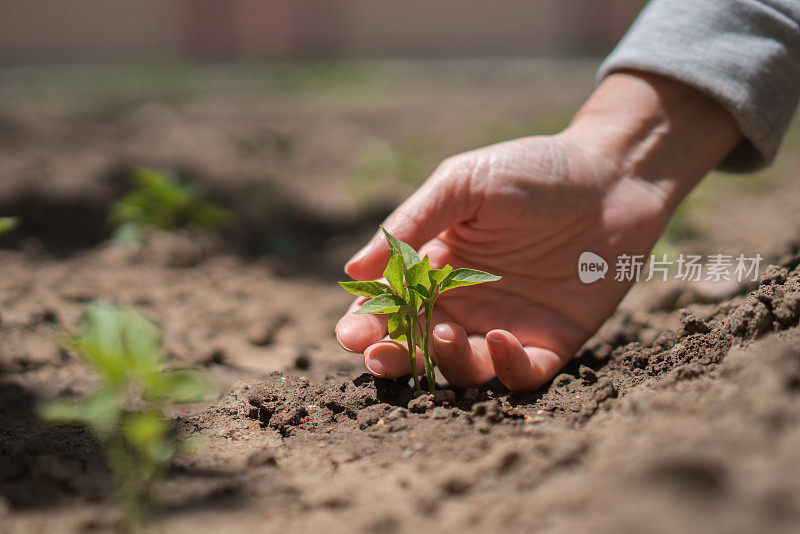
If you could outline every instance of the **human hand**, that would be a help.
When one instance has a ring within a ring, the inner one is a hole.
[[[499,282],[443,294],[434,313],[433,356],[440,371],[451,384],[461,387],[478,386],[495,377],[513,391],[533,391],[551,379],[618,305],[631,283],[614,281],[613,271],[597,282],[585,284],[578,279],[578,258],[584,250],[594,252],[613,265],[619,254],[647,254],[661,233],[675,207],[696,182],[734,147],[740,136],[732,118],[712,100],[676,82],[646,74],[616,74],[608,77],[566,130],[556,136],[515,139],[447,159],[422,186],[383,223],[387,231],[428,255],[434,268],[449,263],[456,267],[473,267],[503,276]],[[385,317],[353,314],[364,299],[357,299],[335,329],[344,349],[364,354],[367,368],[378,377],[395,378],[411,372],[405,346],[387,339]],[[380,278],[390,251],[380,232],[347,265],[345,271],[357,281]],[[691,144],[692,139],[704,141],[702,146]]]

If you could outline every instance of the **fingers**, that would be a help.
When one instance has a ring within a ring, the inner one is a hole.
[[[357,298],[350,307],[345,315],[340,319],[335,328],[336,336],[341,347],[349,352],[362,353],[371,345],[382,339],[387,334],[387,317],[367,314],[357,315],[353,313],[362,305],[366,298]]]
[[[550,380],[563,368],[565,361],[554,351],[539,347],[524,347],[513,334],[504,330],[492,330],[484,336],[468,336],[462,327],[452,322],[440,322],[432,331],[430,347],[433,358],[441,373],[454,387],[474,387],[482,385],[496,376],[509,390],[519,392],[536,390]],[[391,379],[410,375],[411,368],[407,345],[387,338],[387,316],[357,315],[353,313],[367,299],[358,297],[336,327],[337,340],[345,350],[364,354],[366,367],[373,375]],[[416,361],[419,374],[424,371],[423,355],[419,349]]]
[[[384,378],[398,378],[411,374],[411,367],[406,344],[389,340],[384,340],[372,345],[365,350],[365,364],[369,372],[374,375]],[[424,372],[424,361],[422,353],[418,349],[416,361],[418,374]]]
[[[450,384],[457,387],[474,387],[482,385],[496,376],[509,390],[517,392],[535,391],[551,379],[563,368],[565,362],[552,350],[536,347],[523,347],[514,335],[504,330],[492,330],[485,336],[468,336],[462,327],[453,322],[439,323],[432,331],[431,345],[433,356],[440,371]],[[383,338],[364,349],[366,367],[373,375],[391,379],[406,376],[412,371],[406,344]],[[417,350],[417,373],[423,373],[424,367],[422,351]]]
[[[523,347],[514,335],[504,330],[493,330],[486,334],[486,342],[494,371],[498,379],[510,390],[519,392],[536,390],[543,385],[559,372],[565,363],[555,352],[547,349],[535,347]]]
[[[473,387],[481,385],[493,378],[495,374],[489,354],[486,348],[486,344],[482,337],[474,336],[471,341],[462,327],[454,323],[445,322],[437,325],[432,332],[432,345],[435,361],[442,375],[453,385],[457,387]]]
[[[471,201],[469,193],[469,179],[474,167],[467,158],[453,158],[442,164],[430,178],[410,197],[387,218],[383,225],[388,232],[418,250],[423,245],[457,222],[471,217]],[[356,280],[366,280],[378,278],[385,267],[389,256],[389,246],[380,230],[345,266],[345,272]]]
[[[458,387],[471,387],[481,385],[494,377],[494,372],[485,341],[482,336],[473,336],[470,340],[461,326],[449,322],[444,322],[437,325],[432,331],[430,346],[433,358],[438,366],[440,371],[451,384]],[[365,349],[365,364],[372,374],[386,378],[396,378],[408,375],[410,371],[410,363],[406,344],[385,339]],[[417,365],[419,373],[424,371],[423,353],[418,350]]]

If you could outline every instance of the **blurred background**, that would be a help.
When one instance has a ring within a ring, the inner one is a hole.
[[[4,0],[0,4],[0,60],[8,63],[143,60],[219,60],[354,57],[407,57],[513,55],[537,56],[559,54],[601,55],[608,52],[644,4],[643,0],[439,0],[435,1],[347,0],[140,0],[135,2],[123,0],[22,1]]]
[[[643,0],[440,0],[436,2],[375,0],[144,0],[0,1],[0,215],[17,215],[22,223],[16,231],[0,238],[0,244],[17,248],[24,244],[60,254],[89,249],[113,234],[107,218],[114,204],[134,187],[131,178],[139,166],[159,168],[201,188],[205,195],[233,210],[235,216],[225,232],[226,243],[239,253],[271,256],[295,265],[308,263],[337,270],[359,241],[447,156],[485,144],[532,133],[552,133],[563,127],[592,88],[599,59],[609,52],[644,4]]]
[[[234,216],[221,232],[226,250],[242,255],[274,258],[296,269],[311,266],[314,275],[333,274],[384,217],[450,155],[519,136],[554,133],[562,129],[595,85],[595,71],[645,4],[644,0],[405,0],[225,0],[71,0],[0,1],[0,216],[19,216],[19,228],[0,237],[0,246],[16,248],[27,246],[62,255],[91,249],[115,234],[108,217],[115,204],[136,186],[132,177],[139,166],[164,170],[230,210]],[[667,251],[683,244],[702,250],[717,225],[724,240],[714,246],[753,249],[763,244],[763,233],[783,240],[790,232],[766,199],[762,226],[729,232],[723,214],[732,205],[726,198],[762,194],[783,172],[781,168],[752,177],[712,177],[695,193],[669,230]]]

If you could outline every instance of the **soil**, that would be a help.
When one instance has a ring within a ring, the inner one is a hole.
[[[636,286],[617,311],[552,382],[533,394],[511,394],[496,382],[477,388],[416,395],[405,381],[386,381],[363,374],[363,361],[340,350],[331,329],[350,299],[334,284],[341,264],[412,184],[399,182],[364,205],[353,204],[345,184],[359,142],[375,134],[399,144],[428,116],[459,126],[462,132],[485,120],[475,102],[495,102],[498,117],[541,117],[518,88],[520,66],[492,71],[496,82],[457,90],[425,69],[399,69],[415,88],[414,97],[390,93],[345,104],[341,96],[319,95],[298,102],[282,96],[202,95],[180,104],[144,103],[87,108],[74,103],[26,102],[0,111],[0,215],[20,214],[24,227],[0,242],[0,532],[114,532],[120,530],[112,483],[96,439],[80,428],[43,426],[34,415],[35,404],[46,397],[77,395],[92,388],[93,377],[74,355],[58,346],[58,331],[76,326],[84,303],[98,298],[136,307],[164,327],[169,363],[205,370],[221,391],[213,402],[169,408],[177,434],[200,444],[198,452],[175,458],[158,490],[161,511],[150,528],[153,532],[454,532],[796,532],[800,514],[800,255],[796,141],[790,136],[783,156],[758,192],[729,183],[717,188],[698,216],[705,230],[674,244],[683,250],[760,252],[770,263],[756,283],[718,285],[646,282]],[[109,241],[103,221],[113,200],[124,192],[126,171],[139,162],[180,168],[242,217],[219,237],[199,237],[184,232],[153,234],[135,251]],[[562,71],[530,69],[531,85],[545,71],[563,82],[583,80],[569,91],[541,97],[552,106],[574,106],[591,87],[591,70],[581,65]],[[471,141],[436,125],[434,160]],[[236,147],[241,138],[262,140],[256,155]],[[749,215],[740,232],[732,222],[734,213]],[[258,178],[264,168],[274,169],[270,180]]]

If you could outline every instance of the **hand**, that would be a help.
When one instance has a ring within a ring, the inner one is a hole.
[[[729,115],[710,99],[680,83],[641,73],[610,75],[565,131],[555,136],[516,139],[449,158],[383,224],[388,231],[428,255],[433,266],[473,267],[503,276],[500,282],[450,291],[437,300],[432,341],[434,358],[441,373],[453,386],[474,387],[496,377],[512,391],[532,391],[551,379],[616,307],[632,283],[614,281],[614,265],[619,254],[647,255],[682,197],[735,146],[740,134]],[[396,378],[410,373],[406,346],[387,339],[385,317],[352,314],[364,299],[357,299],[335,329],[344,349],[365,355],[366,368],[379,377]],[[386,264],[390,249],[379,232],[347,265],[345,271],[356,280],[378,279]],[[587,285],[578,279],[578,259],[583,251],[591,251],[607,260],[610,269],[605,278]]]

